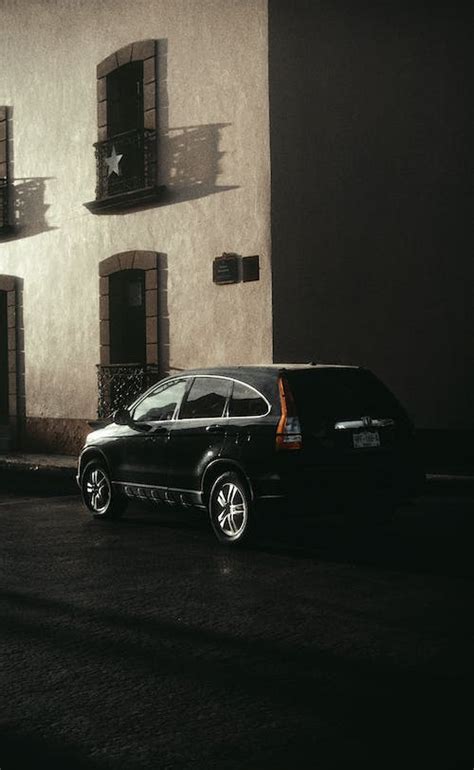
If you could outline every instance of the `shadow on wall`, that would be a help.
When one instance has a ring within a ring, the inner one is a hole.
[[[168,40],[159,40],[157,45],[158,53],[157,65],[158,69],[157,81],[158,125],[159,142],[158,163],[158,176],[161,184],[165,185],[167,189],[162,205],[194,199],[238,188],[238,185],[218,185],[218,179],[222,171],[222,160],[225,154],[220,148],[223,131],[231,123],[219,123],[174,127],[169,127],[169,103],[167,81],[167,62]]]
[[[219,150],[222,131],[229,123],[214,124],[171,128],[162,136],[160,154],[162,179],[168,190],[164,203],[170,203],[194,199],[238,188],[238,185],[218,185],[218,178],[221,172],[221,161],[225,153]]]
[[[13,225],[14,229],[13,238],[26,238],[46,231],[58,229],[49,225],[47,221],[46,214],[49,208],[49,204],[45,203],[46,182],[55,177],[33,177],[31,178],[16,178],[13,183]]]
[[[12,229],[9,236],[1,240],[14,240],[33,236],[43,232],[58,228],[49,226],[46,216],[50,204],[45,203],[46,182],[55,177],[37,177],[15,178],[14,167],[14,137],[13,108],[9,107],[7,111],[8,129],[8,175],[10,180],[10,218]]]

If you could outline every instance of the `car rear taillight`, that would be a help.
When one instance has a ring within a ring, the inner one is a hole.
[[[302,438],[301,427],[294,401],[288,382],[283,376],[280,376],[278,382],[281,411],[281,416],[278,425],[276,435],[276,450],[297,450],[302,448]]]

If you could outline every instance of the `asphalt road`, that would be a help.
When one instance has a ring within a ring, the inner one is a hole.
[[[382,527],[346,524],[337,518],[267,522],[263,542],[239,551],[227,551],[215,541],[206,521],[194,513],[133,508],[121,523],[93,522],[76,497],[32,497],[19,493],[0,493],[0,567],[1,571],[0,768],[122,769],[233,768],[240,770],[353,767],[402,768],[472,768],[473,627],[473,546],[474,504],[473,497],[451,494],[427,497],[399,511],[393,524]]]

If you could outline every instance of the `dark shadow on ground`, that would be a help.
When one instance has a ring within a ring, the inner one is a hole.
[[[474,534],[473,498],[464,490],[465,496],[456,496],[447,488],[441,496],[423,496],[418,500],[400,506],[391,522],[382,522],[373,517],[365,518],[359,514],[351,516],[323,512],[317,516],[283,515],[279,512],[266,511],[262,516],[256,539],[236,550],[226,549],[229,554],[240,551],[266,552],[289,556],[293,558],[348,563],[392,570],[474,578],[474,565],[471,546]],[[147,505],[132,504],[122,521],[114,523],[115,527],[127,529],[131,527],[160,527],[180,530],[196,536],[209,538],[212,547],[223,548],[216,543],[205,512],[179,509],[154,508]]]
[[[49,497],[79,495],[79,491],[73,472],[65,474],[60,472],[28,471],[24,471],[20,470],[16,471],[0,467],[0,489],[5,492],[33,495],[40,497]]]
[[[43,768],[51,770],[107,770],[110,765],[104,763],[98,764],[80,757],[81,752],[77,749],[68,748],[47,740],[29,735],[15,733],[15,729],[11,729],[3,725],[0,729],[0,765],[3,770],[37,770]]]
[[[314,646],[275,641],[271,634],[265,638],[251,638],[221,630],[201,627],[200,620],[191,626],[145,616],[107,610],[15,591],[4,591],[1,596],[5,609],[1,629],[1,635],[18,645],[35,643],[67,658],[79,647],[82,657],[97,661],[98,670],[119,669],[128,677],[133,672],[141,680],[180,689],[183,683],[194,691],[205,694],[200,707],[209,719],[217,706],[231,697],[233,702],[272,703],[282,733],[274,732],[271,723],[257,733],[266,740],[253,747],[250,767],[255,768],[274,768],[305,767],[304,759],[318,757],[317,767],[336,767],[334,757],[341,757],[341,747],[336,747],[339,725],[343,724],[348,756],[361,745],[370,746],[372,755],[384,760],[379,766],[388,767],[384,754],[391,740],[394,719],[399,715],[404,728],[403,743],[417,750],[426,743],[426,755],[430,752],[429,740],[433,730],[443,728],[448,735],[467,734],[468,713],[464,714],[460,704],[461,690],[467,698],[469,682],[464,676],[461,662],[453,662],[447,675],[447,661],[443,659],[443,671],[435,670],[436,663],[427,661],[409,664],[394,657],[372,658]],[[45,740],[11,738],[6,730],[1,768],[30,768],[30,758],[50,760],[54,769],[67,759],[63,767],[92,768],[74,752],[56,748]],[[249,766],[234,742],[232,755],[223,755],[220,764],[207,765],[242,769]],[[163,765],[167,768],[187,767],[179,752],[179,740],[174,747],[176,762],[169,753]],[[286,725],[281,716],[286,713],[294,722],[296,705],[304,723],[298,728],[293,724],[285,740]],[[323,715],[322,734],[310,729],[314,714]],[[132,761],[128,768],[152,766]],[[206,767],[205,761],[189,764],[187,766]],[[424,626],[415,618],[416,629]]]

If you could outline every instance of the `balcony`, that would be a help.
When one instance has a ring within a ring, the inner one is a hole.
[[[149,364],[131,363],[129,364],[121,364],[97,365],[98,381],[98,418],[103,419],[109,416],[117,409],[127,407],[143,392],[160,378],[157,364]]]
[[[112,213],[158,201],[162,198],[164,187],[156,185],[157,171],[157,135],[155,129],[143,129],[124,132],[104,141],[95,143],[96,167],[97,171],[96,200],[84,204],[92,213]]]

